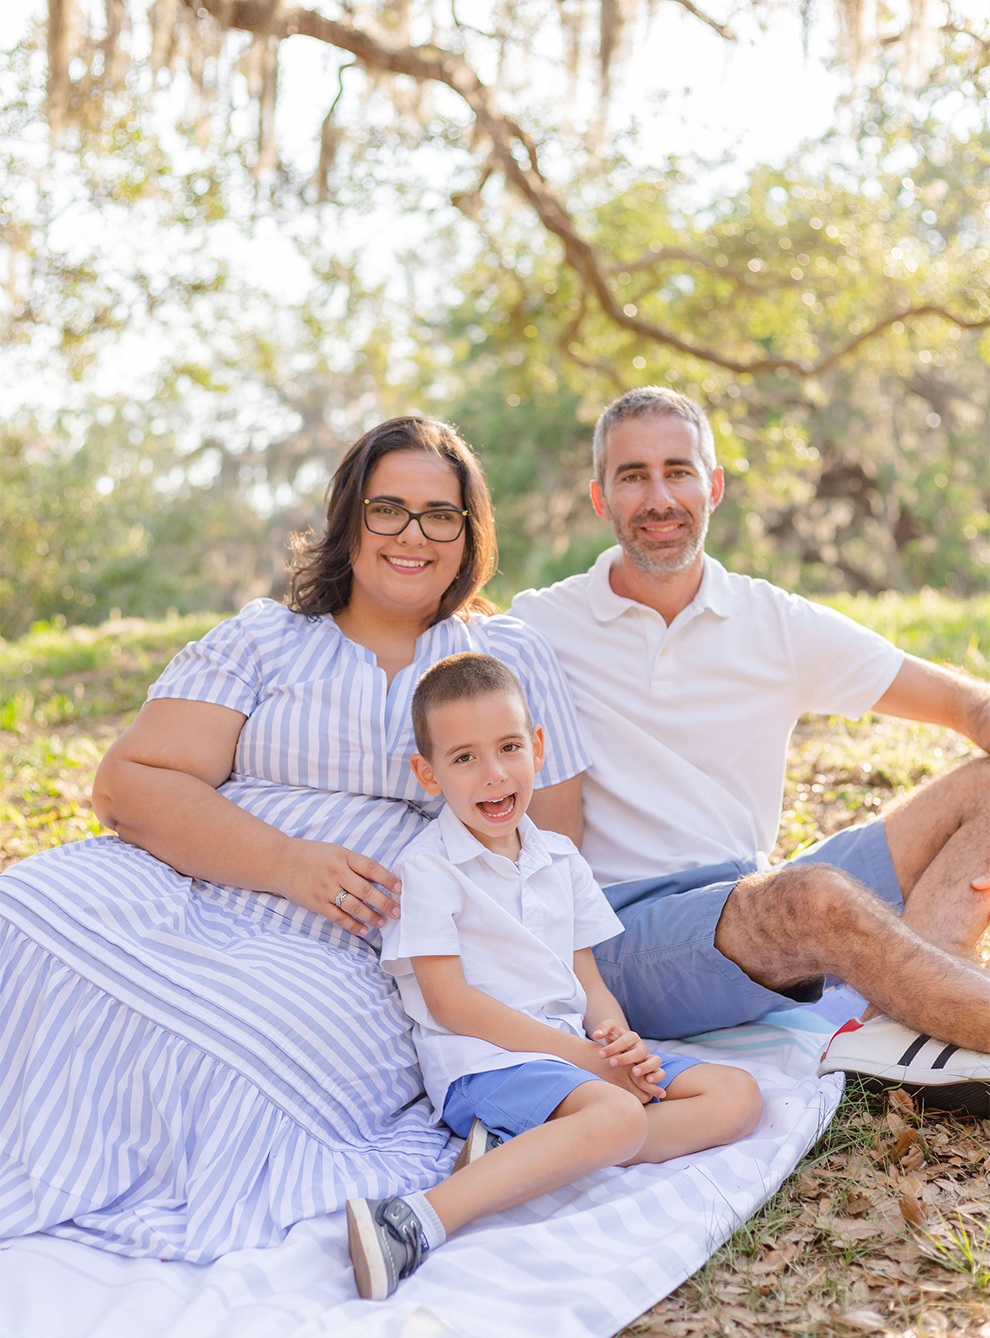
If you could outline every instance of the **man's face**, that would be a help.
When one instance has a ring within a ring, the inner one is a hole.
[[[628,418],[609,431],[605,454],[605,483],[591,482],[591,497],[597,513],[610,521],[616,538],[629,560],[645,574],[668,575],[688,569],[703,550],[710,514],[723,497],[723,472],[717,467],[710,478],[700,455],[697,429],[693,424],[675,416]]]

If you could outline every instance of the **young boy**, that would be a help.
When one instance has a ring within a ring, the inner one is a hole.
[[[403,884],[402,917],[384,928],[382,964],[395,975],[413,1031],[428,1095],[445,1122],[467,1141],[451,1176],[426,1193],[347,1203],[350,1252],[361,1297],[384,1300],[450,1232],[477,1218],[518,1205],[600,1167],[660,1161],[736,1140],[755,1128],[763,1108],[759,1088],[743,1070],[686,1059],[661,1060],[630,1029],[598,972],[591,948],[623,930],[574,845],[565,836],[541,831],[525,816],[544,749],[542,729],[533,727],[520,683],[506,666],[489,656],[464,652],[436,663],[419,682],[412,705],[417,748],[411,764],[425,790],[447,801],[437,820],[408,846],[395,870]]]

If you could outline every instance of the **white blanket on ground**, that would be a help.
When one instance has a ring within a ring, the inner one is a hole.
[[[278,1248],[235,1252],[209,1266],[128,1258],[39,1234],[0,1244],[0,1333],[6,1338],[514,1338],[540,1330],[541,1338],[607,1338],[672,1291],[776,1190],[831,1119],[841,1094],[840,1077],[815,1078],[817,1056],[834,1025],[804,1008],[744,1026],[662,1046],[669,1053],[687,1053],[748,1068],[760,1082],[765,1102],[764,1118],[750,1138],[724,1148],[654,1166],[598,1172],[515,1210],[492,1216],[458,1233],[385,1303],[363,1302],[355,1296],[342,1213],[301,1223]]]

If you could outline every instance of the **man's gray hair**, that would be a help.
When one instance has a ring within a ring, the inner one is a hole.
[[[605,455],[608,432],[626,419],[676,417],[694,425],[697,429],[701,459],[710,477],[717,465],[713,432],[707,417],[702,407],[686,396],[668,388],[656,386],[645,386],[628,391],[609,405],[597,422],[593,440],[593,460],[595,476],[601,486],[605,483]]]

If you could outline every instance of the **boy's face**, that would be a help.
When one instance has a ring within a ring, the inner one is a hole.
[[[522,705],[515,694],[494,692],[477,697],[449,702],[431,710],[429,722],[433,752],[429,759],[417,754],[412,757],[412,769],[428,794],[443,794],[452,811],[490,851],[512,855],[519,849],[516,829],[531,800],[535,774],[543,767],[544,749],[542,729],[528,730]]]

